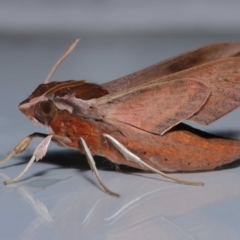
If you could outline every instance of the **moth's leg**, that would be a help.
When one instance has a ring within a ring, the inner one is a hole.
[[[40,142],[40,143],[35,150],[30,160],[24,169],[19,175],[12,179],[7,180],[3,183],[8,184],[13,183],[19,180],[27,171],[36,159],[36,161],[37,161],[43,158],[45,155],[47,151],[49,144],[53,138],[53,140],[58,140],[71,141],[68,138],[53,134],[47,135],[43,134],[37,135],[41,137],[47,136]],[[24,145],[25,147],[22,151],[26,149],[26,148],[30,143],[31,141],[28,144]],[[20,144],[22,142],[21,140]],[[36,134],[35,136],[37,136]]]
[[[105,137],[117,148],[119,152],[123,154],[123,155],[128,161],[132,161],[138,164],[147,168],[152,171],[161,175],[166,178],[170,179],[179,183],[190,185],[204,185],[204,183],[203,182],[199,182],[183,180],[178,178],[172,177],[154,168],[148,164],[146,163],[133,153],[131,152],[117,140],[115,138],[108,134],[104,134]]]
[[[29,145],[31,142],[33,138],[37,137],[44,138],[45,138],[49,135],[45,134],[36,132],[26,137],[19,142],[15,147],[5,158],[0,161],[0,165],[2,165],[6,163],[12,157],[21,153],[26,150],[26,149]]]
[[[80,137],[81,143],[83,147],[86,157],[90,166],[92,170],[95,174],[100,184],[106,192],[110,194],[111,195],[118,197],[120,196],[120,195],[114,192],[107,188],[107,187],[102,180],[100,176],[96,167],[95,162],[89,149],[85,141],[82,137]]]

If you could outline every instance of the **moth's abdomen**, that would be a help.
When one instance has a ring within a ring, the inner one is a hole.
[[[118,127],[126,132],[126,136],[119,134],[113,136],[129,150],[135,154],[148,164],[161,171],[170,172],[178,172],[182,171],[186,172],[193,171],[198,171],[211,170],[234,161],[240,157],[240,140],[235,140],[220,138],[192,128],[183,124],[181,124],[172,130],[161,136],[148,133],[124,124],[124,126],[120,123]],[[111,161],[141,169],[146,170],[145,168],[135,163],[130,162],[123,157],[115,157],[113,152],[110,152],[108,157]]]

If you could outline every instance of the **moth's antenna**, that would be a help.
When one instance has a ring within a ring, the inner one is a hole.
[[[50,82],[51,78],[58,67],[61,63],[74,49],[80,40],[81,39],[76,39],[70,46],[66,51],[57,61],[51,70],[46,79],[44,83],[45,83],[45,84]]]

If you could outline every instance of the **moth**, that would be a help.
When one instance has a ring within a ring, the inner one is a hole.
[[[101,85],[88,82],[84,80],[50,81],[54,72],[63,60],[68,56],[78,43],[78,38],[58,60],[52,69],[44,83],[39,85],[28,98],[19,104],[19,109],[36,125],[46,126],[49,130],[50,134],[36,132],[24,138],[16,146],[0,163],[4,165],[12,156],[22,153],[29,145],[32,139],[36,137],[43,138],[35,150],[31,159],[23,171],[15,178],[5,181],[5,184],[13,183],[19,180],[35,160],[39,160],[46,154],[49,143],[53,141],[60,146],[76,149],[85,154],[91,168],[104,190],[111,195],[120,196],[105,185],[100,176],[94,162],[93,156],[98,155],[106,158],[116,164],[121,164],[144,170],[158,173],[172,180],[187,184],[202,185],[202,182],[191,182],[178,179],[165,173],[170,172],[182,172],[211,170],[240,158],[240,140],[222,138],[200,131],[181,122],[185,120],[190,120],[203,125],[208,125],[237,108],[240,104],[240,43],[218,43],[206,46],[187,52],[126,76]]]

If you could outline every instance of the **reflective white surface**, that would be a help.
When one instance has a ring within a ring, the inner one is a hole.
[[[183,179],[205,181],[205,187],[186,186],[167,181],[156,174],[144,173],[123,168],[118,172],[107,160],[96,158],[101,176],[109,188],[121,194],[120,198],[112,197],[103,192],[94,176],[87,165],[85,158],[76,151],[61,149],[52,144],[46,157],[33,165],[20,182],[7,186],[0,184],[0,239],[144,239],[240,239],[239,225],[240,207],[240,170],[238,162],[223,170],[186,174],[173,174]],[[177,36],[161,36],[110,37],[95,39],[84,37],[75,51],[60,67],[53,79],[57,80],[78,79],[85,79],[95,82],[104,82],[127,74],[189,49],[217,41],[240,41],[240,36]],[[52,65],[76,36],[71,36],[67,39],[51,38],[0,38],[0,45],[1,52],[0,59],[1,87],[0,94],[0,157],[5,156],[16,144],[20,139],[35,131],[46,132],[46,129],[33,127],[28,119],[19,112],[17,108],[18,103],[23,100],[43,81]],[[239,119],[240,113],[238,110],[210,126],[203,129],[231,137],[240,138],[240,126]],[[14,177],[24,168],[39,140],[35,140],[25,153],[12,159],[5,165],[0,168],[0,181]]]

